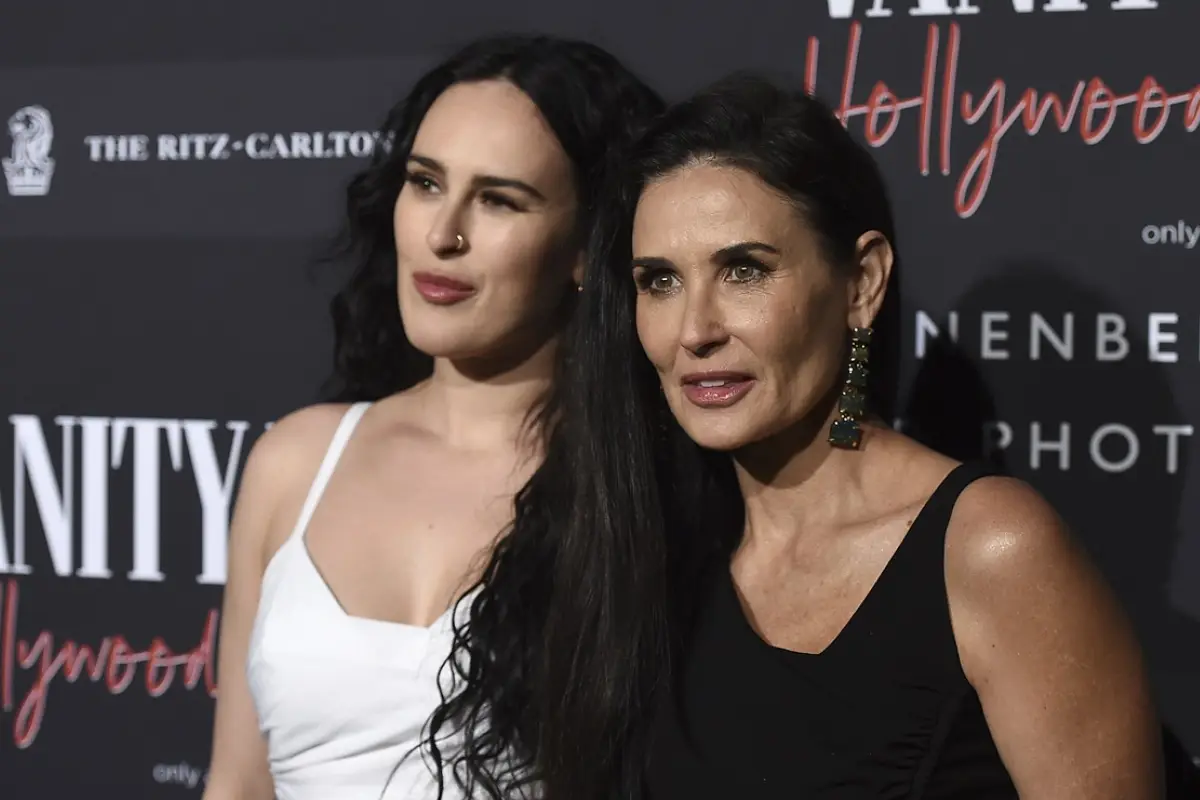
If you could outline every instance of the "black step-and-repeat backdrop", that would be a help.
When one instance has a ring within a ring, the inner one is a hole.
[[[958,456],[989,454],[1045,492],[1072,522],[1123,598],[1147,649],[1163,713],[1192,753],[1200,754],[1200,345],[1200,64],[1194,55],[1200,5],[1188,0],[756,0],[645,3],[495,2],[484,0],[174,4],[46,0],[6,6],[0,14],[0,451],[0,543],[0,776],[6,797],[67,797],[72,790],[106,787],[137,797],[199,796],[208,758],[228,520],[247,450],[273,418],[313,400],[331,359],[325,305],[333,276],[311,266],[318,247],[336,223],[342,183],[379,144],[378,123],[414,77],[453,46],[483,32],[531,29],[587,37],[609,47],[674,98],[736,68],[763,68],[804,83],[835,104],[853,132],[874,147],[892,185],[902,237],[907,398],[900,424]]]

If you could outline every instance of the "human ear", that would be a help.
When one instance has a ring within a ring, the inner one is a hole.
[[[894,252],[888,239],[879,231],[867,231],[856,241],[856,252],[858,256],[858,270],[849,287],[849,297],[847,327],[852,328],[870,328],[882,305],[894,261]]]

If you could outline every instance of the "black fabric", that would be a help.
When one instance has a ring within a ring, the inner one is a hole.
[[[821,654],[803,654],[772,647],[762,640],[746,620],[727,565],[715,571],[688,650],[676,692],[664,697],[653,731],[647,789],[651,798],[819,798],[823,800],[946,800],[1011,800],[1018,796],[990,737],[978,698],[962,672],[951,626],[944,576],[945,531],[956,500],[967,484],[991,472],[986,466],[963,465],[952,471],[929,499],[867,597],[835,640]]]

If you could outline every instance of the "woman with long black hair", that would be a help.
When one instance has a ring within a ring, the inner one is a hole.
[[[1139,647],[1114,596],[1052,508],[1029,485],[945,457],[882,424],[871,398],[894,391],[886,350],[896,351],[896,236],[884,182],[872,159],[827,107],[811,97],[744,75],[723,82],[665,111],[633,150],[627,174],[600,229],[596,266],[586,272],[567,418],[575,461],[587,464],[587,481],[576,488],[574,517],[600,542],[638,542],[644,562],[662,568],[665,591],[642,610],[670,654],[655,677],[663,699],[644,739],[650,798],[722,798],[1146,800],[1162,797],[1162,765],[1159,730]]]
[[[304,409],[279,420],[256,444],[248,460],[231,528],[229,577],[224,604],[214,748],[205,800],[352,800],[547,796],[582,800],[633,773],[621,765],[646,682],[638,678],[648,649],[638,597],[659,590],[651,566],[631,565],[632,544],[558,535],[577,472],[543,458],[561,416],[556,373],[570,356],[559,336],[572,314],[601,193],[621,160],[623,148],[661,105],[657,95],[606,52],[589,44],[542,37],[503,37],[473,43],[422,77],[388,117],[383,133],[391,143],[350,186],[343,254],[357,265],[333,304],[337,390],[336,401]]]

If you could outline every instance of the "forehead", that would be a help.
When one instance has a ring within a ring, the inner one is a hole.
[[[716,250],[734,243],[750,240],[775,242],[794,234],[802,227],[793,206],[753,174],[737,167],[714,164],[697,164],[680,169],[650,183],[639,200],[634,218],[633,241],[635,255],[649,256],[676,250]]]
[[[427,112],[420,125],[413,143],[413,152],[438,161],[451,173],[478,174],[519,179],[529,182],[553,180],[569,175],[569,159],[535,104],[525,93],[507,81],[490,80],[453,85],[441,94]]]

